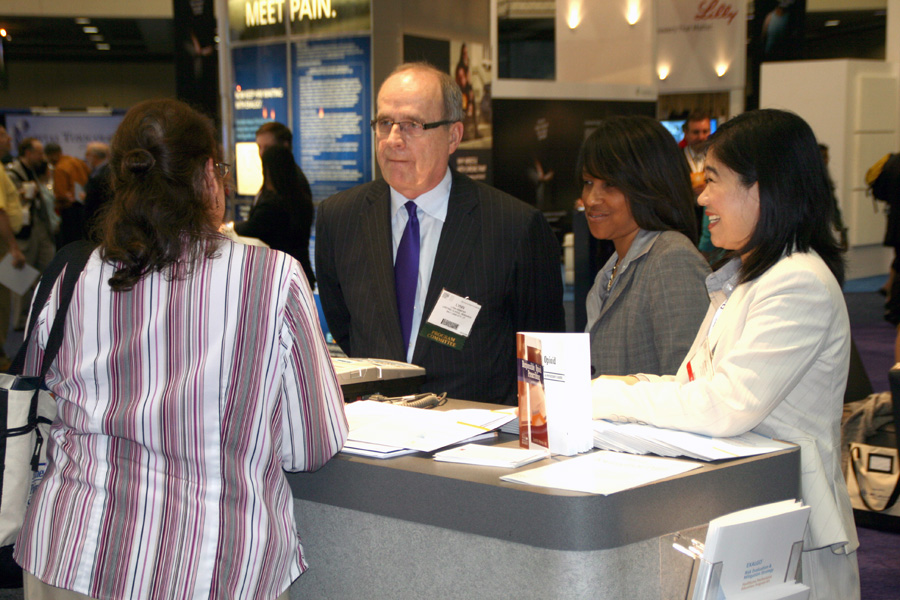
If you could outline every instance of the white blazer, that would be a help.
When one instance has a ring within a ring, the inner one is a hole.
[[[675,376],[640,376],[648,381],[629,386],[619,381],[593,381],[594,418],[624,419],[715,436],[733,436],[752,430],[760,434],[798,444],[801,450],[801,496],[812,509],[804,550],[831,546],[836,552],[853,552],[858,544],[850,503],[840,465],[840,422],[849,364],[850,332],[845,302],[839,284],[816,253],[796,253],[785,257],[754,281],[736,286],[739,263],[736,259],[706,279],[712,304],[688,354]]]

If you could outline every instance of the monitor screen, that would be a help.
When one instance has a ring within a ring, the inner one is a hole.
[[[682,128],[685,122],[684,118],[679,120],[662,120],[661,123],[665,129],[667,129],[675,138],[676,142],[681,142],[684,135]],[[714,118],[710,120],[710,134],[714,133],[716,129],[717,120]]]

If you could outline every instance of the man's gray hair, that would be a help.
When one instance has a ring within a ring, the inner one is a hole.
[[[453,122],[459,122],[463,121],[465,116],[462,105],[462,92],[455,80],[448,74],[438,69],[429,63],[425,62],[411,62],[401,64],[392,71],[389,77],[402,72],[413,70],[429,72],[433,74],[439,79],[443,103],[442,120],[447,120]]]
[[[110,150],[109,145],[103,142],[94,141],[88,143],[86,147],[86,152],[95,158],[102,161],[109,159]]]

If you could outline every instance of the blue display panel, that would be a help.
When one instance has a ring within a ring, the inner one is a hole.
[[[292,69],[294,132],[294,155],[311,184],[314,201],[318,202],[335,193],[371,180],[373,176],[371,117],[371,42],[368,36],[298,41],[293,44]]]
[[[233,95],[234,109],[234,142],[255,142],[255,131],[266,121],[277,121],[288,126],[287,44],[273,44],[269,45],[237,48],[232,50],[235,86]]]

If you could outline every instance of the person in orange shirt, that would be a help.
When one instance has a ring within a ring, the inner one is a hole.
[[[58,248],[82,238],[84,213],[83,197],[77,197],[82,195],[82,188],[87,182],[90,175],[90,170],[82,160],[68,155],[64,155],[58,143],[50,142],[45,146],[45,153],[50,164],[54,166],[53,187],[57,211],[62,220],[56,241]],[[81,187],[76,194],[76,185]]]

